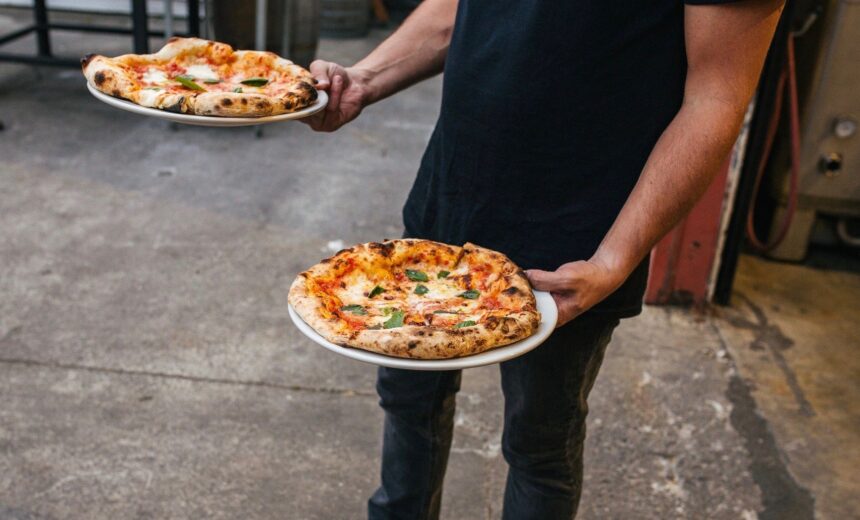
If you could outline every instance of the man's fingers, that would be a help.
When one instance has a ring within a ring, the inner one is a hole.
[[[310,70],[317,82],[316,88],[320,90],[327,90],[329,98],[326,109],[304,120],[314,131],[330,132],[342,125],[341,102],[346,85],[350,82],[346,70],[334,63],[321,60],[316,60],[310,64]]]
[[[336,75],[332,78],[329,93],[329,100],[326,109],[327,112],[335,112],[339,110],[339,105],[344,83],[344,78],[340,75]]]
[[[318,83],[314,86],[319,90],[328,90],[331,84],[329,72],[331,63],[321,60],[316,60],[310,64],[309,70]]]
[[[563,311],[563,307],[566,306],[565,298],[558,294],[554,294],[550,293],[556,305],[558,312],[558,319],[556,324],[556,328],[557,328],[567,322],[566,316]]]
[[[317,131],[324,131],[326,126],[326,111],[321,111],[311,116],[304,118],[298,120],[307,124],[312,130]]]
[[[315,114],[305,118],[300,119],[299,121],[306,124],[314,130],[317,131],[319,130],[322,124],[323,119],[319,114]]]
[[[561,326],[580,315],[583,311],[574,298],[564,297],[560,297],[554,294],[553,295],[557,305],[559,318],[557,323],[557,327]]]
[[[567,279],[556,271],[551,272],[542,270],[532,269],[525,272],[532,286],[537,290],[555,292],[563,292],[569,290]]]

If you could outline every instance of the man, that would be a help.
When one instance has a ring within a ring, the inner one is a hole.
[[[559,308],[559,328],[543,346],[500,366],[505,402],[503,453],[510,467],[504,497],[504,518],[513,520],[573,518],[580,497],[587,397],[618,319],[639,314],[649,251],[695,204],[730,151],[755,86],[782,7],[782,0],[654,0],[426,0],[392,36],[359,63],[349,68],[316,60],[310,69],[331,98],[327,110],[307,121],[314,130],[333,131],[358,116],[364,107],[445,69],[441,112],[403,212],[406,235],[457,244],[469,241],[504,252],[525,269],[535,289],[551,291]],[[460,383],[460,371],[427,373],[381,368],[377,386],[385,416],[381,485],[369,502],[370,518],[437,519],[443,479],[453,429],[454,397]]]

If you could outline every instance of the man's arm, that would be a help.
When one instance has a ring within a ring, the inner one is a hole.
[[[312,63],[310,69],[318,83],[316,88],[329,91],[329,103],[324,111],[304,121],[317,131],[333,131],[358,116],[364,107],[442,71],[450,42],[457,8],[457,0],[424,0],[394,33],[365,58],[352,67],[345,68],[335,63],[319,60]]]
[[[527,272],[534,288],[552,291],[559,308],[559,326],[599,302],[619,287],[655,244],[687,214],[704,192],[727,157],[740,129],[746,108],[755,90],[763,63],[783,6],[783,0],[750,0],[720,5],[689,5],[685,7],[685,37],[688,68],[682,107],[656,144],[637,183],[611,228],[590,260],[569,263],[552,272],[533,270]]]

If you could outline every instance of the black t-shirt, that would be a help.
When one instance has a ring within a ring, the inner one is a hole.
[[[555,269],[565,262],[590,258],[611,226],[637,180],[651,150],[680,107],[686,71],[682,0],[460,0],[451,44],[446,58],[441,112],[403,212],[407,235],[458,244],[468,241],[504,252],[523,268]],[[619,290],[592,310],[628,317],[639,313],[647,275],[647,261],[642,263]]]

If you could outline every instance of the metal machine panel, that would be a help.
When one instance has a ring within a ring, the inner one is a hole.
[[[800,191],[805,206],[811,205],[817,209],[842,213],[860,213],[860,116],[860,0],[830,1],[826,28],[810,93],[803,115],[804,122],[802,128]]]

